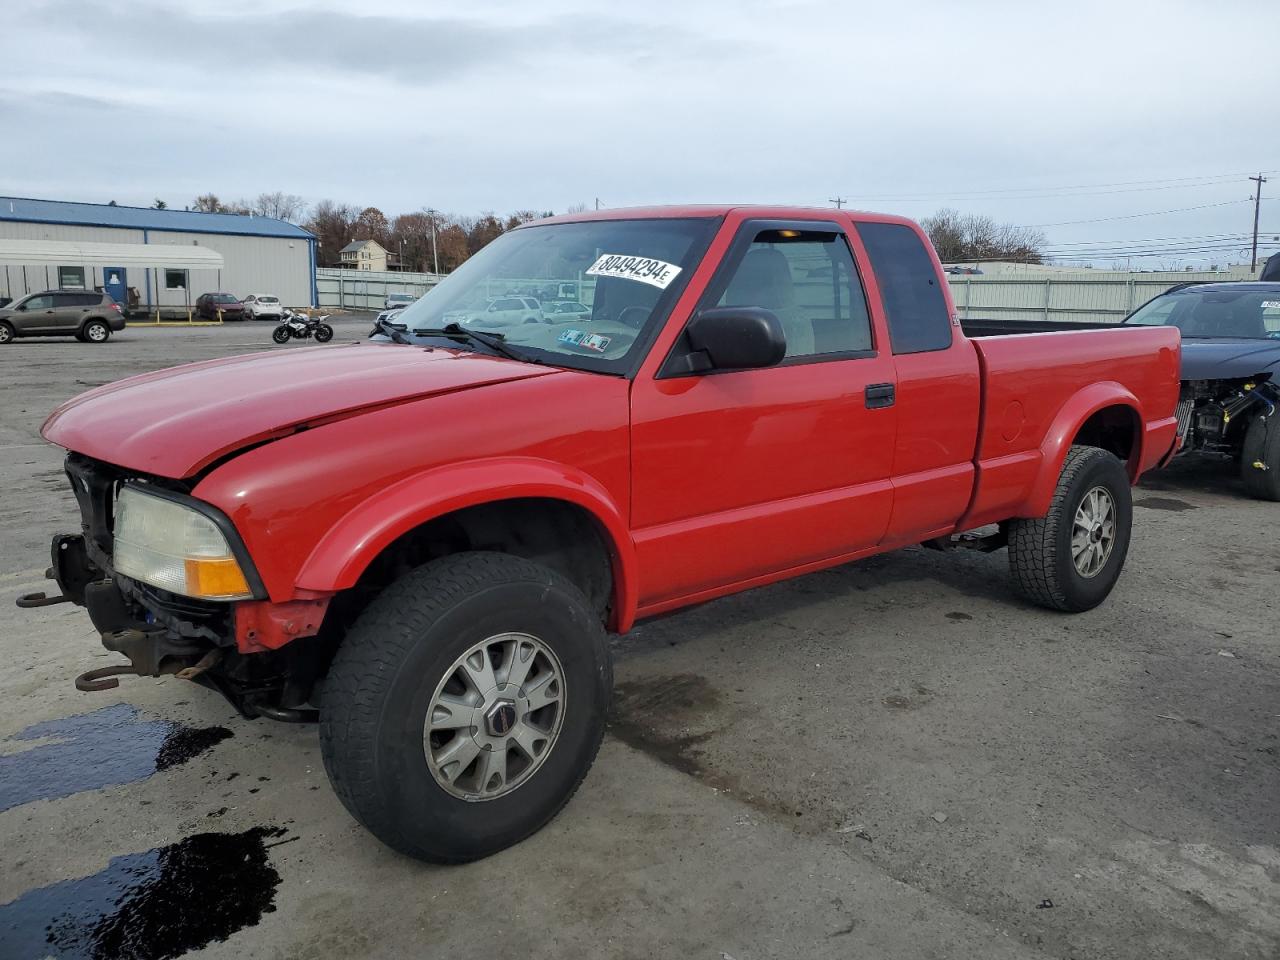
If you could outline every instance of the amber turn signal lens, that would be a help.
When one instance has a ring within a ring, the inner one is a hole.
[[[185,558],[185,568],[187,588],[191,596],[213,599],[237,597],[245,596],[251,592],[243,573],[234,558]]]

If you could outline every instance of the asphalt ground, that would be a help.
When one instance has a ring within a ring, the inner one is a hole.
[[[1109,602],[1082,616],[1053,615],[1013,596],[1004,553],[904,551],[743,594],[647,623],[614,642],[618,685],[611,732],[583,789],[551,825],[520,846],[468,867],[429,867],[387,851],[352,821],[327,787],[314,728],[240,719],[214,694],[173,678],[128,680],[105,694],[77,693],[71,678],[110,661],[80,608],[0,609],[0,956],[403,957],[834,957],[1273,958],[1280,955],[1280,649],[1276,631],[1280,505],[1249,501],[1225,464],[1187,461],[1139,488],[1129,564]],[[38,425],[57,403],[99,383],[178,363],[275,347],[267,322],[187,329],[131,327],[100,347],[62,340],[18,341],[0,353],[0,596],[42,589],[50,536],[78,525],[57,450],[39,440]],[[338,320],[336,343],[365,336],[369,321]]]

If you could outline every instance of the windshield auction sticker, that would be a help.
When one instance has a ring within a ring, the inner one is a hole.
[[[681,267],[656,259],[635,256],[604,254],[585,272],[587,275],[625,278],[648,284],[661,289],[666,289],[681,271]]]

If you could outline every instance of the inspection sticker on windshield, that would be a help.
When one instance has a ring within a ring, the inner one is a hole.
[[[681,273],[681,267],[656,259],[635,256],[604,254],[584,273],[588,275],[625,278],[634,280],[664,289]]]
[[[558,337],[559,341],[571,344],[595,352],[604,353],[611,341],[611,337],[571,329],[565,331]]]

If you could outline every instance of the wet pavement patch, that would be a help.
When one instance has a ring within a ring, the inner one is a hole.
[[[615,684],[614,705],[609,720],[609,731],[621,741],[686,774],[699,776],[704,773],[698,748],[713,732],[690,733],[686,727],[690,722],[705,721],[707,712],[718,703],[718,693],[701,676],[681,674]]]
[[[281,878],[269,861],[268,849],[284,841],[266,842],[286,832],[280,827],[259,827],[239,833],[199,833],[167,846],[113,858],[105,869],[91,876],[53,884],[31,891],[0,908],[0,956],[8,960],[34,960],[49,956],[71,960],[167,960],[227,938],[238,931],[256,925],[264,914],[275,911],[274,897]]]
[[[1134,502],[1134,506],[1174,512],[1182,512],[1197,509],[1194,505],[1175,498],[1159,497],[1145,497]]]
[[[41,799],[55,799],[82,792],[141,780],[157,772],[182,764],[232,735],[231,731],[222,726],[192,727],[166,720],[144,718],[136,708],[126,704],[116,704],[85,714],[37,723],[8,738],[8,743],[49,738],[54,741],[0,757],[0,811]]]

